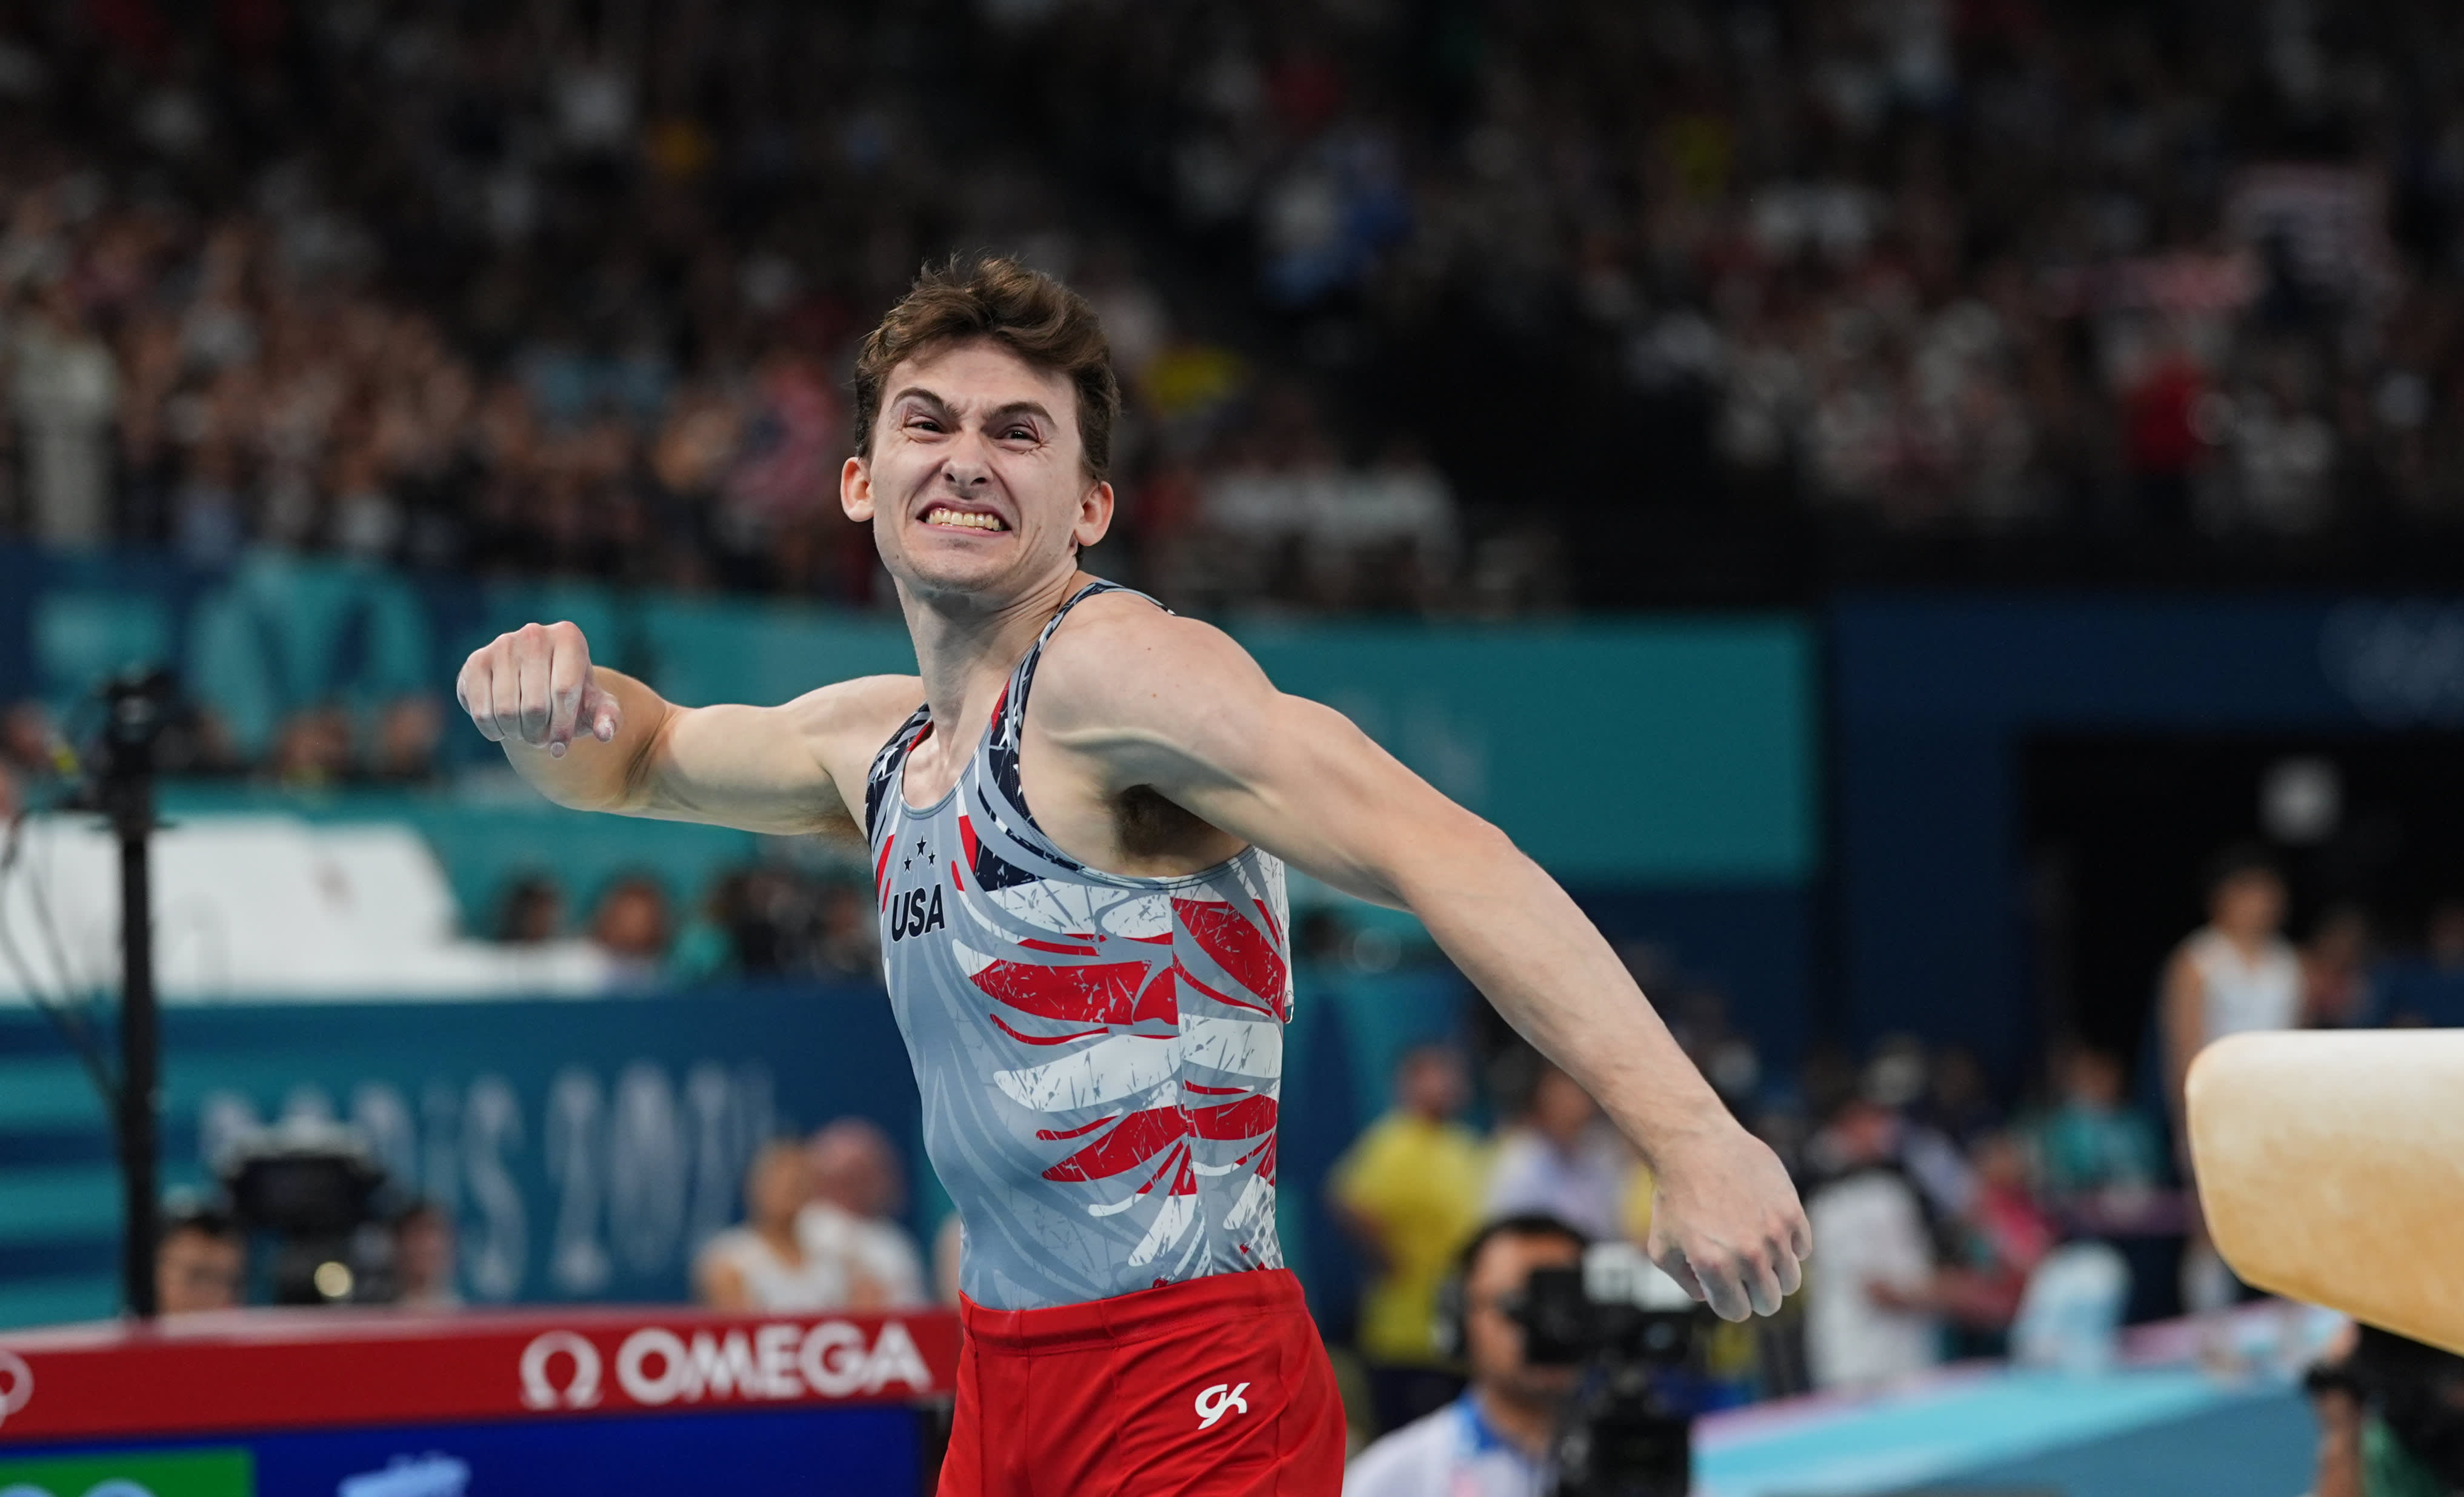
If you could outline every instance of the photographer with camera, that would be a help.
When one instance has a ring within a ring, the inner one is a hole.
[[[1580,1365],[1536,1366],[1526,1359],[1526,1332],[1520,1317],[1533,1269],[1580,1269],[1589,1241],[1582,1233],[1555,1217],[1527,1213],[1491,1221],[1466,1244],[1440,1298],[1438,1339],[1464,1362],[1470,1385],[1456,1401],[1380,1439],[1358,1456],[1345,1475],[1344,1497],[1421,1497],[1432,1492],[1465,1497],[1544,1497],[1555,1484],[1549,1457],[1559,1424],[1583,1375]]]

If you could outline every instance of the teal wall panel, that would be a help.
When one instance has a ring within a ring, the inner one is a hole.
[[[1452,798],[1496,822],[1551,870],[1568,881],[1656,884],[1795,882],[1809,874],[1817,853],[1812,637],[1805,627],[1783,617],[1728,621],[1648,621],[1594,625],[1425,627],[1314,626],[1243,631],[1241,638],[1282,689],[1331,704]]]

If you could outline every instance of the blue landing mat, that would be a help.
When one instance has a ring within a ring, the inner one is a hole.
[[[2299,1399],[2281,1385],[2221,1384],[2187,1368],[2131,1369],[2094,1378],[2000,1371],[1962,1376],[1858,1402],[1804,1407],[1706,1421],[1698,1443],[1698,1490],[1705,1497],[1880,1497],[1924,1489],[1991,1491],[2051,1497],[2295,1497],[2306,1487],[2314,1425]]]
[[[2043,1497],[2293,1497],[2309,1489],[2318,1428],[2304,1402],[2285,1391],[2082,1445],[1982,1468],[1948,1486],[1918,1488],[1944,1497],[1958,1489],[2039,1494]]]

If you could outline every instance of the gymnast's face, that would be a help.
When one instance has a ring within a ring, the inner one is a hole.
[[[1058,372],[1038,368],[988,339],[929,348],[891,369],[869,453],[847,461],[842,475],[842,506],[851,518],[870,524],[884,563],[908,593],[936,599],[965,597],[997,606],[1075,570],[1075,552],[1101,539],[1112,516],[1113,491],[1087,473],[1072,384]]]

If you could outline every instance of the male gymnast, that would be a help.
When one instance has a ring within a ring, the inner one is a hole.
[[[778,707],[671,705],[643,682],[594,665],[574,624],[528,624],[472,653],[456,681],[460,704],[530,783],[566,806],[797,835],[860,818],[874,870],[887,988],[920,1086],[927,1152],[960,1214],[965,1342],[943,1497],[1081,1493],[1337,1493],[1344,1422],[1327,1360],[1274,1234],[1277,1096],[1290,990],[1287,864],[1356,896],[1410,911],[1515,1027],[1588,1090],[1653,1168],[1652,1257],[1726,1319],[1771,1312],[1798,1287],[1811,1229],[1779,1160],[1732,1120],[1578,906],[1503,833],[1437,792],[1329,707],[1281,693],[1231,637],[1079,569],[1114,514],[1107,470],[1119,396],[1104,336],[1088,303],[1053,278],[990,258],[928,271],[862,344],[854,378],[853,451],[840,473],[843,511],[870,529],[912,633],[920,675],[843,679]],[[1551,774],[1545,735],[1522,773]],[[1579,700],[1561,732],[1585,731]]]

